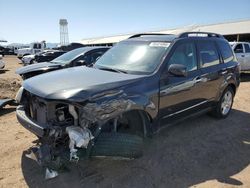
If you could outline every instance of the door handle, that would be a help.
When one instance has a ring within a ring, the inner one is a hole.
[[[198,77],[196,78],[195,79],[195,83],[206,82],[207,82],[208,79],[203,77]]]
[[[245,57],[245,55],[241,55],[241,57]]]

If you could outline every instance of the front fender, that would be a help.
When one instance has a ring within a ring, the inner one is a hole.
[[[126,112],[133,110],[141,110],[147,112],[150,116],[154,116],[154,114],[157,114],[157,110],[156,106],[147,96],[138,94],[128,95],[122,91],[114,92],[113,93],[109,91],[105,94],[99,94],[98,96],[94,96],[83,105],[80,109],[80,122],[82,126],[86,126],[90,123],[95,123],[97,122],[102,123],[114,118]]]

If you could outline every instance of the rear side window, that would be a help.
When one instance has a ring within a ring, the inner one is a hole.
[[[244,44],[245,50],[246,53],[250,53],[250,48],[248,44]]]
[[[180,44],[175,50],[170,59],[168,63],[168,66],[172,64],[179,64],[183,65],[187,67],[187,71],[190,71],[197,70],[197,66],[196,53],[195,45],[192,43],[182,43],[184,44]]]
[[[232,50],[228,43],[223,41],[218,41],[217,44],[218,42],[219,49],[221,53],[224,63],[227,63],[233,60],[234,58]]]
[[[199,42],[198,45],[200,59],[201,67],[207,67],[219,64],[220,63],[219,58],[219,56],[215,45],[214,42],[210,41],[201,41],[203,42]]]
[[[243,45],[241,44],[237,44],[234,49],[234,52],[237,53],[243,53],[244,52],[243,49]]]

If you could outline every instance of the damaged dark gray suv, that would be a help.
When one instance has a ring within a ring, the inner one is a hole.
[[[113,156],[133,158],[141,157],[143,138],[150,136],[163,126],[169,125],[191,116],[208,112],[219,118],[227,117],[231,109],[236,91],[239,85],[239,65],[228,43],[221,35],[212,33],[189,32],[178,35],[150,34],[139,34],[117,44],[101,57],[93,67],[77,67],[48,73],[26,80],[17,95],[16,99],[20,104],[17,109],[17,117],[20,123],[38,137],[37,145],[31,149],[37,161],[43,166],[49,169],[48,172],[53,172],[68,162],[76,162],[80,159],[91,156]]]

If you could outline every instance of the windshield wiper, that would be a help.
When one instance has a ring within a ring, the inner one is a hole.
[[[103,67],[99,67],[100,70],[104,70],[116,72],[121,73],[127,74],[127,71],[122,70],[113,68]]]

